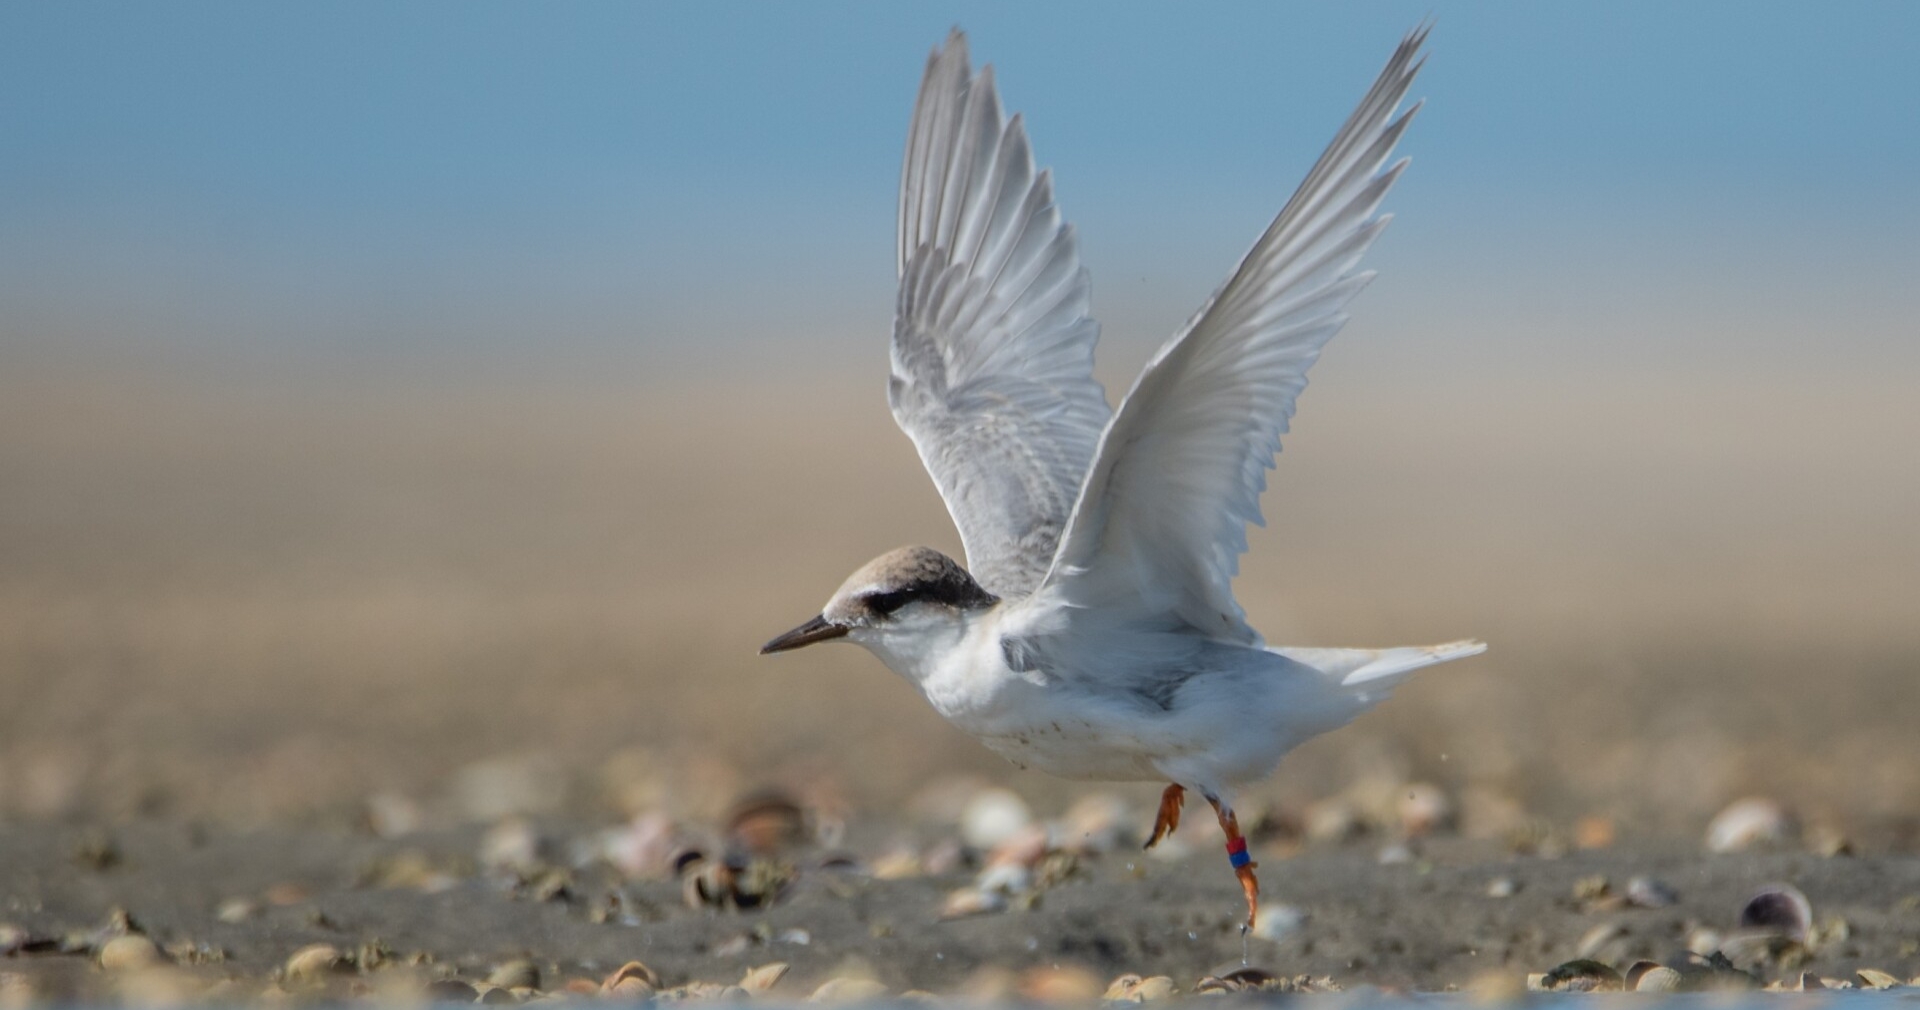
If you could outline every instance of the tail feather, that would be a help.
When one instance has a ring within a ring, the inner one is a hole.
[[[1477,640],[1461,640],[1440,645],[1378,649],[1300,648],[1275,647],[1269,650],[1312,667],[1343,686],[1354,687],[1371,684],[1384,678],[1397,678],[1424,667],[1486,652],[1487,644]]]

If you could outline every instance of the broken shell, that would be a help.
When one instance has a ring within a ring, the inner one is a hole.
[[[1626,886],[1625,896],[1628,903],[1640,908],[1661,908],[1671,906],[1679,900],[1678,894],[1672,887],[1657,879],[1646,875],[1640,875],[1630,878]]]
[[[1543,991],[1568,992],[1620,991],[1624,988],[1623,980],[1619,972],[1604,964],[1590,959],[1577,959],[1558,966],[1545,974],[1540,981]]]
[[[286,974],[289,979],[313,979],[318,978],[340,966],[343,960],[342,952],[332,944],[319,943],[302,947],[289,957],[285,965]]]
[[[804,813],[801,807],[784,793],[769,791],[748,796],[735,804],[727,817],[727,837],[731,843],[748,852],[758,855],[770,855],[804,841],[807,833]]]
[[[629,980],[638,980],[650,989],[658,989],[661,981],[657,973],[644,963],[637,960],[632,960],[627,962],[605,979],[602,984],[602,990],[612,990],[620,984]]]
[[[819,986],[808,998],[807,1002],[814,1003],[839,1004],[871,1001],[887,995],[887,986],[871,979],[854,977],[831,978]]]
[[[1000,891],[984,891],[974,887],[968,887],[951,892],[943,904],[941,914],[941,919],[953,919],[1002,911],[1007,907],[1007,899]]]
[[[786,975],[790,967],[786,962],[776,962],[749,969],[737,985],[751,994],[769,991]]]
[[[1144,978],[1136,974],[1126,974],[1115,979],[1100,998],[1107,1001],[1124,1002],[1143,1002],[1165,998],[1172,995],[1175,989],[1171,978],[1163,975]]]
[[[100,948],[98,957],[101,967],[110,971],[128,971],[154,967],[162,963],[164,959],[158,946],[148,937],[138,934],[128,934],[110,939]]]
[[[1812,911],[1810,903],[1803,893],[1789,884],[1772,884],[1761,888],[1750,897],[1741,910],[1739,924],[1742,929],[1759,931],[1769,935],[1783,936],[1802,943],[1806,942],[1812,927]]]
[[[487,982],[502,989],[538,989],[540,984],[540,974],[537,967],[530,960],[518,959],[499,964],[488,976]]]
[[[1674,992],[1680,989],[1683,977],[1680,972],[1668,967],[1655,965],[1640,974],[1630,987],[1634,992]]]
[[[1790,819],[1782,806],[1773,800],[1757,797],[1751,797],[1734,802],[1711,819],[1704,842],[1709,850],[1716,853],[1726,853],[1744,850],[1755,845],[1776,845],[1786,838],[1791,828]]]
[[[1868,989],[1882,990],[1898,987],[1902,984],[1899,979],[1885,972],[1869,968],[1857,969],[1856,974]]]

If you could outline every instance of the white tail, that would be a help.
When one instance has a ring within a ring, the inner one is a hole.
[[[1314,668],[1342,685],[1351,687],[1365,685],[1384,678],[1397,678],[1424,667],[1486,652],[1487,644],[1477,640],[1461,640],[1434,646],[1375,649],[1305,648],[1273,647],[1271,651]]]

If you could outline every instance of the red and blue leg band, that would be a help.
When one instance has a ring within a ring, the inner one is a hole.
[[[1250,856],[1247,849],[1247,844],[1245,838],[1233,838],[1226,843],[1226,847],[1229,857],[1230,864],[1236,869],[1247,866],[1250,862]]]

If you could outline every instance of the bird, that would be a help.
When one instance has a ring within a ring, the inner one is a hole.
[[[836,640],[861,645],[919,690],[937,713],[1016,765],[1076,780],[1165,782],[1147,848],[1177,830],[1188,791],[1204,796],[1219,821],[1253,929],[1259,912],[1259,880],[1233,805],[1236,792],[1269,776],[1289,749],[1356,719],[1417,669],[1484,652],[1483,641],[1382,649],[1272,647],[1253,629],[1231,590],[1251,523],[1265,523],[1258,505],[1310,368],[1347,318],[1346,305],[1374,276],[1358,264],[1391,218],[1379,206],[1408,163],[1389,159],[1420,105],[1399,109],[1424,60],[1425,23],[1409,33],[1297,189],[1222,285],[1150,360],[1115,410],[1092,372],[1098,330],[1075,230],[1055,204],[1051,171],[1037,168],[1021,115],[1005,115],[990,64],[973,73],[966,37],[957,27],[929,56],[910,122],[898,200],[898,292],[890,346],[889,407],[937,486],[963,543],[966,565],[925,545],[890,550],[853,572],[814,617],[764,644],[763,655]]]

